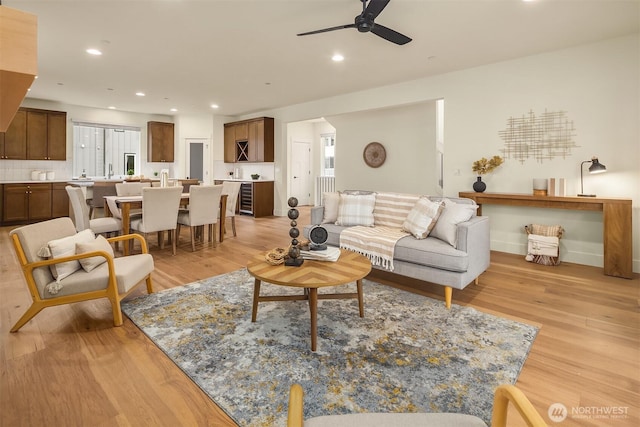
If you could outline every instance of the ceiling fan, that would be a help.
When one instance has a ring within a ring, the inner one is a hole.
[[[363,10],[361,14],[356,16],[353,24],[348,24],[297,34],[298,36],[302,36],[349,28],[357,28],[361,33],[371,32],[384,39],[399,45],[403,45],[411,41],[412,39],[404,35],[384,26],[374,22],[375,18],[380,14],[391,0],[369,0],[367,5],[367,0],[361,0],[363,6]]]

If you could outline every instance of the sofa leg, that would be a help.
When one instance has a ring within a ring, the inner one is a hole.
[[[480,284],[479,283],[479,276],[475,278],[474,283],[476,285]]]
[[[444,287],[445,293],[445,305],[447,309],[450,309],[452,300],[452,288],[448,286],[446,286]]]

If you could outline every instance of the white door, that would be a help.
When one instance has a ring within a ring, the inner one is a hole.
[[[292,144],[291,169],[292,173],[291,178],[291,196],[298,198],[298,206],[311,205],[311,195],[312,191],[311,184],[310,158],[311,154],[311,146],[309,142],[293,141]]]

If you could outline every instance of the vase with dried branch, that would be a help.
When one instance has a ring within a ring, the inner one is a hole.
[[[482,180],[482,175],[492,172],[496,168],[501,165],[504,161],[502,157],[496,155],[489,159],[484,157],[479,160],[475,161],[472,166],[472,171],[478,173],[477,181],[473,185],[474,191],[479,192],[484,192],[486,189],[486,184]]]

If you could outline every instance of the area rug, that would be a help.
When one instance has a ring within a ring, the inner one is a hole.
[[[305,301],[260,302],[256,323],[251,322],[253,279],[244,269],[122,302],[122,308],[126,315],[240,426],[286,426],[289,386],[299,382],[305,391],[304,418],[321,415],[363,412],[452,412],[476,415],[490,423],[493,391],[501,383],[515,383],[537,333],[536,327],[453,304],[450,311],[439,301],[366,280],[364,286],[365,318],[359,318],[357,300],[320,300],[318,304],[318,339],[316,352],[311,352],[309,308]],[[302,290],[262,283],[261,294],[293,294]],[[355,283],[327,290],[354,292]]]

